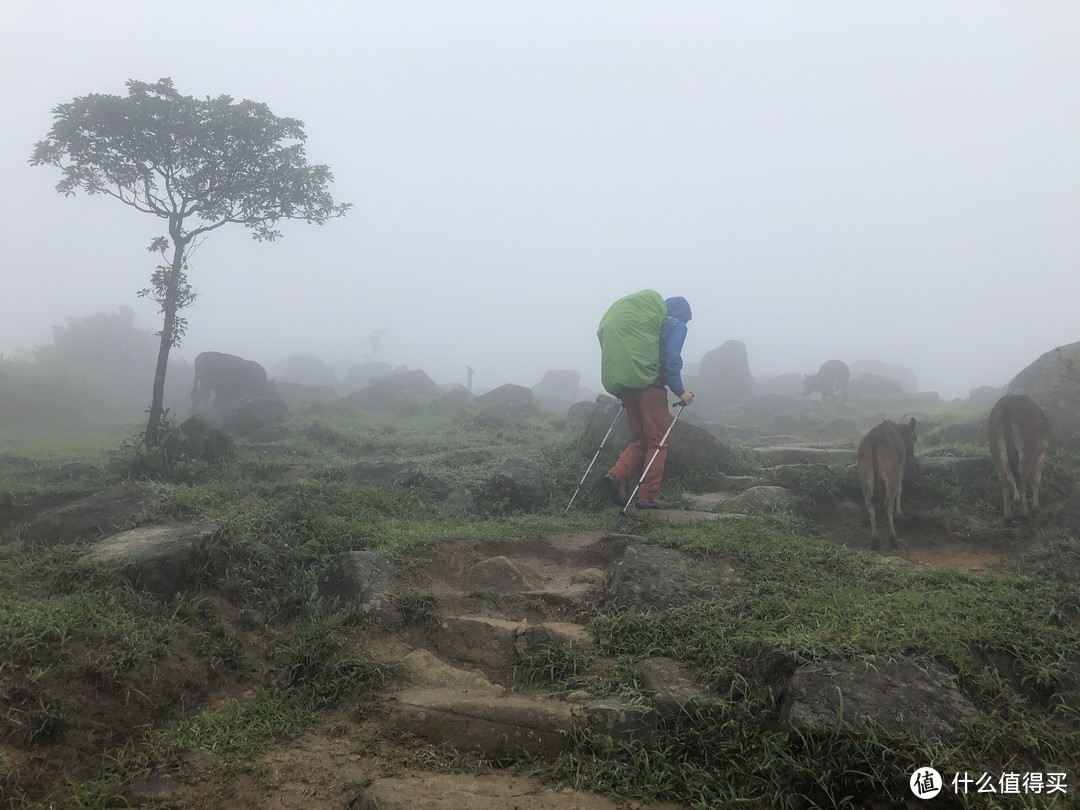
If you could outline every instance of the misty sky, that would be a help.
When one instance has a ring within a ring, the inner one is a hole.
[[[569,2],[285,2],[15,2],[0,3],[0,75],[5,123],[0,129],[0,273],[0,349],[33,348],[67,318],[132,306],[142,327],[158,328],[156,305],[134,298],[156,264],[146,246],[165,226],[109,198],[58,195],[59,170],[26,163],[52,124],[52,107],[90,92],[126,95],[125,80],[171,77],[181,94],[250,98],[306,123],[308,160],[332,167],[334,199],[356,205],[347,217],[320,227],[285,222],[283,240],[259,244],[239,225],[217,230],[194,255],[190,277],[199,292],[178,357],[216,349],[271,363],[291,353],[313,352],[336,364],[370,352],[369,333],[386,328],[377,359],[423,369],[440,382],[464,382],[468,364],[480,389],[510,382],[533,386],[545,369],[576,368],[599,391],[597,322],[614,299],[646,287],[687,298],[695,311],[683,357],[690,363],[732,337],[746,342],[754,375],[814,371],[824,359],[878,359],[910,367],[925,389],[956,397],[981,384],[1002,384],[1041,353],[1080,339],[1080,6],[1074,2],[719,2]]]

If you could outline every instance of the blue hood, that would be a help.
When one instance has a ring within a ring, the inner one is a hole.
[[[676,319],[684,323],[690,322],[692,315],[690,306],[686,299],[682,297],[672,297],[665,300],[668,316]]]

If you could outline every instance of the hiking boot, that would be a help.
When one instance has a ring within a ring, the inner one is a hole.
[[[620,508],[624,507],[628,499],[624,484],[615,476],[609,472],[604,477],[603,482],[603,488],[614,505]]]
[[[676,508],[672,505],[657,499],[637,499],[635,502],[635,507],[639,509],[649,509],[666,510]]]

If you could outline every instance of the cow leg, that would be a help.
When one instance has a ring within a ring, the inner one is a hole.
[[[1036,457],[1031,474],[1030,482],[1032,493],[1032,511],[1039,511],[1039,491],[1043,466],[1046,459],[1045,453],[1041,453]]]
[[[876,523],[876,507],[874,494],[874,481],[873,476],[867,476],[863,475],[860,479],[861,486],[864,497],[864,502],[869,516],[871,533],[871,547],[876,549],[878,545],[878,533]]]
[[[898,499],[896,483],[891,477],[885,480],[885,492],[886,512],[890,545],[890,548],[895,549],[897,545],[897,537],[894,524],[894,516]]]

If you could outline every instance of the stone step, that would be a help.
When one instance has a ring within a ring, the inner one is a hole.
[[[795,445],[781,445],[775,446],[753,448],[752,451],[762,462],[766,466],[801,463],[805,464],[822,463],[830,464],[853,463],[857,456],[857,451],[853,449],[839,448],[830,448]]]
[[[583,721],[574,715],[573,706],[563,701],[531,695],[462,690],[449,687],[410,689],[396,695],[390,714],[390,724],[398,730],[424,738],[436,745],[448,744],[457,750],[475,752],[488,759],[501,760],[530,756],[557,756],[567,743],[566,733],[578,728]]]
[[[664,510],[632,509],[626,511],[627,516],[633,519],[646,520],[651,522],[678,525],[704,521],[710,521],[746,518],[746,514],[711,512],[707,511],[678,509]]]

